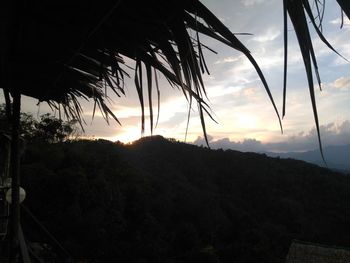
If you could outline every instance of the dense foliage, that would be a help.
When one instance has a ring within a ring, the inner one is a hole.
[[[41,141],[49,143],[61,142],[67,139],[71,136],[77,133],[78,129],[76,127],[77,121],[73,120],[65,121],[52,115],[48,113],[41,115],[38,119],[34,118],[31,114],[25,113],[21,113],[20,118],[20,136],[27,141],[33,142],[34,141]],[[10,134],[11,127],[11,123],[9,119],[6,114],[5,104],[0,104],[0,132]]]
[[[343,246],[349,244],[350,232],[348,225],[350,221],[350,177],[299,161],[278,159],[257,154],[207,149],[154,137],[143,139],[131,145],[101,141],[79,141],[51,144],[41,147],[31,144],[22,160],[23,187],[27,190],[28,196],[24,203],[75,258],[87,262],[283,262],[293,239]],[[24,214],[24,233],[29,240],[46,242]]]

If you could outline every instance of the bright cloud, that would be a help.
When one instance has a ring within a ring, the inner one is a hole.
[[[222,59],[220,59],[213,63],[216,64],[230,63],[239,61],[241,56],[230,56]]]
[[[281,31],[276,28],[270,28],[261,34],[254,37],[253,36],[253,40],[257,41],[258,42],[264,42],[271,41],[275,40],[279,35],[280,37]]]
[[[342,23],[342,19],[341,18],[337,18],[332,20],[328,23],[335,25],[339,25],[339,27]],[[345,16],[344,15],[343,26],[344,27],[350,26],[350,20]]]
[[[350,77],[342,77],[340,78],[339,78],[334,81],[332,86],[337,89],[345,90],[349,90],[350,88]]]
[[[240,2],[242,2],[244,6],[250,6],[260,4],[264,2],[264,0],[243,0]]]

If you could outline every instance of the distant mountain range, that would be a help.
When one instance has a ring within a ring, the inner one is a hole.
[[[327,146],[323,149],[325,160],[327,164],[328,168],[342,172],[350,173],[350,144],[347,145]],[[263,152],[271,157],[290,158],[304,161],[318,165],[322,167],[326,167],[326,165],[323,161],[321,156],[320,149],[310,151],[302,152],[289,152],[283,153]]]

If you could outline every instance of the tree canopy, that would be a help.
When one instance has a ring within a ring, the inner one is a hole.
[[[68,139],[72,136],[76,135],[78,129],[76,126],[76,121],[72,120],[68,121],[64,121],[48,113],[40,116],[39,119],[35,118],[30,114],[25,113],[21,113],[20,124],[20,137],[31,143],[36,141],[37,142],[41,141],[42,142],[53,143],[62,142]],[[11,124],[7,118],[6,115],[5,105],[1,104],[0,107],[0,132],[9,135],[11,132]]]

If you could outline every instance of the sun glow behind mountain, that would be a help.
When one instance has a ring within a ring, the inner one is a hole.
[[[211,75],[204,76],[211,112],[218,125],[206,116],[206,129],[213,141],[226,139],[230,141],[241,142],[248,139],[256,140],[265,143],[290,142],[292,138],[300,136],[304,140],[303,134],[308,134],[314,127],[314,123],[304,68],[293,30],[288,33],[289,40],[288,67],[287,116],[283,119],[284,134],[282,136],[275,113],[261,82],[253,67],[242,54],[211,39],[201,36],[201,41],[219,53],[215,54],[205,49],[204,54]],[[282,2],[278,0],[260,1],[215,1],[203,0],[204,4],[225,23],[232,32],[250,32],[253,36],[237,36],[248,47],[262,69],[269,85],[279,111],[281,111],[283,74],[283,47]],[[349,64],[331,51],[313,34],[315,39],[314,46],[318,60],[323,87],[323,92],[315,91],[321,126],[326,127],[331,124],[343,125],[349,118],[350,87]],[[113,111],[119,119],[122,126],[110,119],[110,125],[106,125],[101,115],[97,113],[91,123],[92,105],[82,101],[86,124],[84,128],[86,137],[102,138],[130,142],[141,137],[141,110],[132,79],[126,81],[126,98],[111,97]],[[185,137],[189,107],[187,101],[179,90],[171,88],[164,77],[159,76],[161,90],[159,123],[152,133],[179,140],[195,141],[203,133],[196,105],[192,105],[187,137]],[[340,31],[339,8],[335,2],[327,0],[326,13],[324,21],[324,33],[332,45],[345,57],[350,58],[350,22],[345,18],[344,28]],[[38,109],[34,100],[23,99],[23,111],[27,111],[37,113]],[[145,135],[151,135],[150,127],[149,108],[146,103],[145,114],[146,112]],[[154,124],[157,118],[157,97],[154,90],[153,100]],[[344,138],[348,130],[344,128],[340,133],[333,133],[333,138]],[[312,143],[312,149],[317,147],[317,137],[307,136]],[[327,145],[329,136],[326,128],[321,136]],[[40,112],[51,111],[47,106],[41,106]],[[344,143],[342,139],[337,141],[333,139],[329,143]],[[128,61],[131,67],[134,62]],[[145,92],[145,99],[149,95]]]

